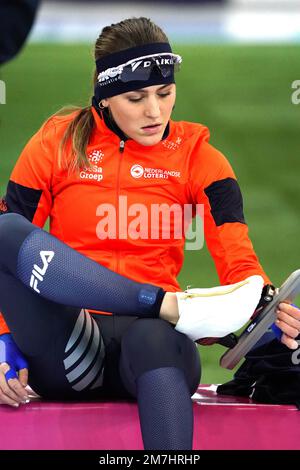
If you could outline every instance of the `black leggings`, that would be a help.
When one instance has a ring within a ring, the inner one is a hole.
[[[17,280],[0,257],[0,308],[18,346],[29,362],[29,384],[38,394],[47,399],[69,399],[73,400],[106,398],[113,399],[136,397],[136,381],[139,376],[149,370],[165,367],[179,368],[184,372],[191,395],[195,392],[200,380],[201,370],[198,352],[195,343],[184,335],[176,331],[171,324],[161,319],[153,318],[139,318],[132,316],[102,315],[90,315],[86,310],[62,305],[43,298]],[[17,234],[7,233],[7,236],[13,237]],[[2,241],[5,234],[1,233]]]

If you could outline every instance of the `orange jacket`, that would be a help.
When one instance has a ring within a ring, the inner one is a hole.
[[[171,230],[169,234],[163,223],[154,223],[155,235],[151,237],[152,210],[153,204],[181,207],[188,205],[202,204],[204,208],[204,230],[206,243],[215,263],[221,284],[231,284],[254,274],[261,274],[267,283],[271,282],[260,265],[248,235],[248,228],[243,219],[241,194],[234,173],[228,161],[219,151],[209,144],[209,130],[201,124],[170,121],[168,136],[154,146],[144,146],[132,140],[126,140],[123,152],[118,135],[111,131],[93,108],[95,123],[87,151],[93,169],[83,169],[80,173],[69,176],[58,165],[58,145],[67,126],[74,115],[51,117],[26,145],[14,168],[9,181],[5,202],[9,211],[20,213],[42,228],[50,215],[50,233],[84,255],[119,273],[135,280],[154,284],[170,291],[180,290],[177,278],[183,263],[185,238],[174,236],[175,225],[178,229],[171,212]],[[8,330],[3,318],[0,322],[0,334]],[[110,238],[104,236],[110,226]],[[110,218],[114,211],[116,217]]]

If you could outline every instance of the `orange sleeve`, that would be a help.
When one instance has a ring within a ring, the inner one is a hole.
[[[225,156],[206,141],[203,141],[198,148],[191,169],[191,189],[194,203],[203,204],[204,212],[204,234],[208,249],[214,261],[221,284],[229,284],[237,282],[251,275],[258,274],[262,276],[266,284],[271,282],[261,265],[255,252],[248,234],[248,227],[245,221],[243,211],[243,202],[241,192],[232,168]]]
[[[22,215],[39,227],[43,227],[50,213],[52,205],[51,187],[53,160],[54,155],[51,147],[54,137],[55,130],[54,125],[48,120],[41,128],[29,141],[23,150],[13,170],[8,183],[5,197],[1,200],[0,209],[0,214],[8,212],[18,213]],[[0,312],[0,335],[10,331],[1,313]]]

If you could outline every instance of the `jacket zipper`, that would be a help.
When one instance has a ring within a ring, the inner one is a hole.
[[[125,141],[121,139],[119,146],[119,150],[120,156],[118,164],[117,178],[117,182],[116,203],[116,219],[117,217],[116,224],[116,235],[118,238],[119,232],[119,205],[120,185],[120,174],[122,159],[122,154],[124,153],[125,147]],[[115,272],[119,273],[119,252],[117,249],[115,253],[116,259],[115,268]]]
[[[125,146],[125,141],[123,140],[121,140],[119,146],[119,152],[122,154],[124,152]]]

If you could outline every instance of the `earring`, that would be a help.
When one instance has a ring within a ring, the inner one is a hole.
[[[101,100],[98,104],[98,105],[100,109],[100,110],[104,110],[105,108],[105,107],[102,103],[102,102]]]

